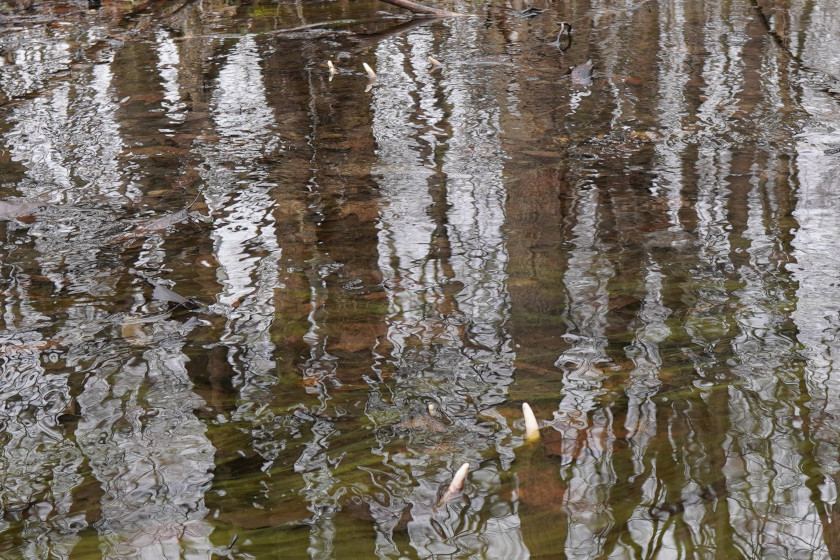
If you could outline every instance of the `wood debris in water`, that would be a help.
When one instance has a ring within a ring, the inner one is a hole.
[[[535,416],[529,404],[523,402],[522,407],[523,416],[525,421],[525,439],[528,441],[534,441],[540,438],[539,426]]]
[[[464,463],[455,474],[452,481],[444,494],[438,502],[437,506],[442,505],[451,500],[462,490],[469,471],[470,463]]]
[[[572,41],[572,24],[566,21],[558,22],[558,28],[559,30],[555,41],[548,44],[557,47],[560,52],[563,53],[571,47]],[[561,37],[565,34],[566,36],[565,41],[561,41]]]

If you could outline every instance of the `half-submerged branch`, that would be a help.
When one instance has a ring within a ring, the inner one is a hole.
[[[382,1],[395,6],[406,9],[415,14],[419,14],[448,17],[464,15],[442,9],[426,6],[410,0],[380,0]]]

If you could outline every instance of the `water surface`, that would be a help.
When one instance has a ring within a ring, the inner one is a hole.
[[[839,30],[840,2],[567,0],[534,5],[547,11],[526,19],[523,2],[453,3],[447,7],[471,17],[416,19],[374,0],[282,3],[202,1],[108,3],[99,11],[83,11],[83,2],[38,3],[0,13],[0,349],[0,557],[49,558],[831,558],[840,556],[837,496],[840,479],[840,277]],[[437,504],[453,473],[466,461],[472,467],[464,489],[454,500]],[[525,443],[521,403],[530,402],[542,424],[540,441]],[[592,59],[592,83],[569,78],[569,68]],[[555,45],[558,20],[571,22],[574,32]],[[344,71],[331,76],[327,59]],[[363,61],[379,74],[369,80]]]

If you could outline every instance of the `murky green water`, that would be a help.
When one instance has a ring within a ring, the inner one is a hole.
[[[404,21],[399,10],[371,0],[291,3],[221,1],[105,2],[89,13],[84,2],[33,2],[30,11],[0,1],[0,460],[0,557],[33,559],[388,558],[840,558],[840,367],[834,361],[840,353],[840,2],[720,0],[557,0],[533,18],[519,17],[526,4],[458,2],[447,6],[470,17]],[[471,467],[463,492],[447,503],[437,503],[457,468],[466,461]],[[529,402],[542,423],[540,441],[524,442],[521,403]],[[591,58],[592,83],[563,75]],[[554,45],[560,20],[573,23],[573,33]],[[327,59],[346,72],[330,75]],[[379,74],[369,81],[363,61]]]

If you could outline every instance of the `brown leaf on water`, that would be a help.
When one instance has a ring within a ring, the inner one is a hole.
[[[143,324],[141,321],[131,320],[126,320],[121,327],[121,334],[124,339],[134,346],[147,346],[150,340],[150,338],[143,328]]]
[[[319,385],[322,381],[321,377],[317,375],[311,375],[299,379],[294,383],[299,387],[310,387],[314,386]]]

